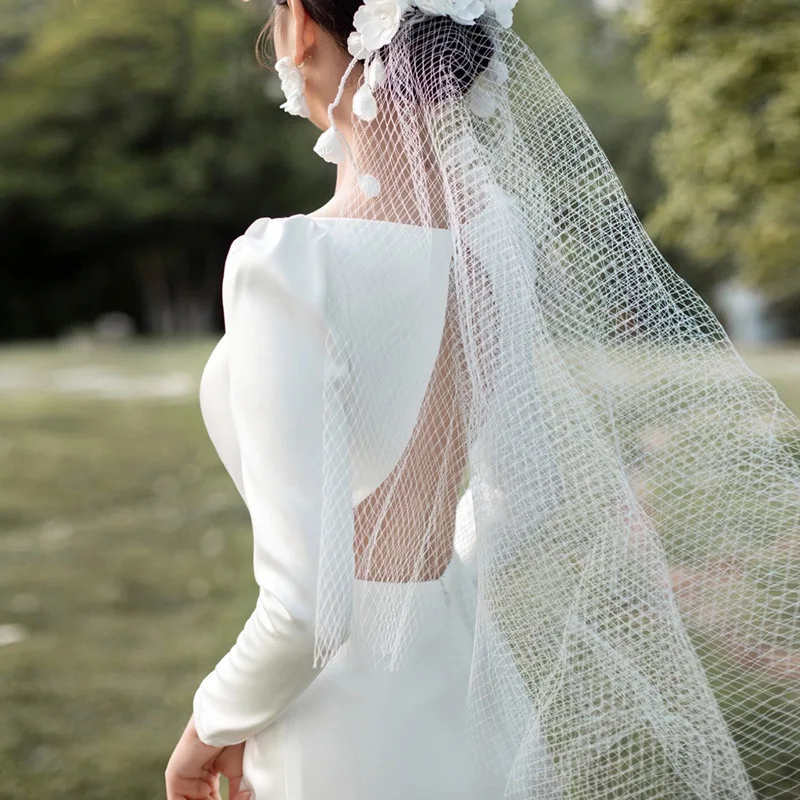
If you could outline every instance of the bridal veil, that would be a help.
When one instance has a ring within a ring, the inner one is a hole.
[[[460,496],[459,534],[475,571],[474,640],[467,702],[474,753],[503,775],[507,798],[706,800],[795,797],[800,785],[800,538],[800,424],[767,383],[748,368],[707,305],[670,267],[644,231],[614,171],[585,122],[536,57],[509,27],[513,2],[466,0],[367,0],[355,22],[347,80],[358,80],[349,140],[332,125],[316,148],[328,160],[352,159],[361,188],[342,216],[395,222],[370,232],[387,254],[402,245],[397,226],[450,229],[453,241],[448,312],[440,354],[410,444],[377,492],[351,501],[348,454],[332,444],[325,448],[315,655],[318,666],[328,662],[348,636],[358,659],[359,627],[369,625],[370,656],[382,670],[400,670],[415,637],[414,598],[423,582],[438,577],[453,555],[453,517]],[[347,386],[333,366],[326,377],[326,442],[342,441],[340,426],[358,424],[346,415]],[[327,341],[331,366],[357,358],[332,331]],[[371,594],[354,591],[358,580],[398,583],[398,591]],[[358,434],[380,444],[380,426]],[[393,352],[385,352],[388,381]],[[388,391],[379,377],[374,391]],[[425,264],[424,252],[408,255]]]

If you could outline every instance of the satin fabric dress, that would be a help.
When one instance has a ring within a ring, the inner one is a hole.
[[[457,554],[440,579],[425,582],[414,596],[419,631],[400,671],[389,672],[348,662],[347,647],[321,670],[312,667],[322,451],[324,326],[335,326],[358,359],[364,387],[348,395],[348,413],[380,424],[382,447],[344,439],[335,444],[350,453],[353,506],[376,489],[394,467],[410,438],[440,347],[445,320],[452,242],[448,231],[368,220],[297,217],[258,220],[231,246],[222,283],[226,331],[205,367],[199,395],[208,434],[249,509],[254,536],[254,573],[259,589],[257,605],[232,647],[200,685],[194,697],[194,721],[201,740],[216,747],[244,742],[244,778],[258,800],[490,800],[503,792],[470,755],[466,720],[475,608],[473,576]],[[386,392],[367,387],[370,367],[391,348],[399,381]],[[408,248],[397,248],[394,258],[377,260],[369,244],[378,241],[386,226],[407,238]],[[396,592],[399,585],[359,580],[356,594]],[[402,300],[411,293],[417,308],[426,308],[409,333]],[[374,317],[375,291],[386,292],[383,305],[396,311]],[[423,262],[410,256],[417,251],[429,254]],[[359,645],[369,651],[369,624],[366,637]]]

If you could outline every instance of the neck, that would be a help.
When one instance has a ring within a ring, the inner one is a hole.
[[[366,215],[413,224],[432,224],[442,228],[443,204],[441,178],[435,170],[429,174],[429,163],[424,160],[423,153],[430,154],[431,146],[423,117],[411,120],[408,111],[396,110],[389,102],[384,102],[376,119],[367,125],[359,121],[354,130],[352,105],[356,87],[351,84],[343,93],[333,115],[337,131],[347,144],[350,152],[345,160],[337,166],[337,176],[334,196],[317,212],[324,216]],[[424,186],[435,206],[417,214],[412,209],[413,203],[404,203],[401,198],[413,198],[420,190],[420,186]],[[366,175],[372,176],[380,182],[381,192],[378,198],[365,198],[358,184],[358,179]],[[410,131],[417,133],[412,143],[406,140]],[[404,127],[394,119],[398,113],[406,123]],[[412,163],[409,154],[413,151],[418,159]],[[387,171],[387,165],[391,160],[391,169]]]
[[[346,90],[339,104],[334,112],[334,120],[337,129],[346,142],[350,151],[358,164],[358,154],[353,133],[352,116],[352,102],[354,91]],[[357,177],[355,167],[349,156],[337,166],[337,175],[335,191],[335,197],[343,195],[352,190],[356,183]]]

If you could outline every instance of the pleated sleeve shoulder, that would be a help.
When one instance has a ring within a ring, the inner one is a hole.
[[[325,312],[327,284],[322,230],[306,217],[258,220],[232,246],[226,263],[222,291],[229,366],[231,414],[241,453],[242,488],[252,522],[254,576],[260,590],[255,608],[233,646],[200,685],[193,699],[194,721],[200,740],[215,747],[239,743],[269,725],[312,682],[318,671],[313,666],[315,608],[322,502],[324,379],[328,325]]]

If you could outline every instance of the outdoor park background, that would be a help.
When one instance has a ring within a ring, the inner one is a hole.
[[[276,76],[256,64],[253,43],[269,9],[265,3],[226,0],[0,0],[0,452],[0,800],[31,797],[134,800],[163,798],[163,769],[190,713],[193,690],[233,642],[256,598],[247,514],[204,433],[196,397],[199,374],[220,333],[219,287],[226,249],[254,218],[310,211],[330,194],[333,174],[311,151],[316,133],[307,123],[280,112]],[[643,0],[630,6],[588,0],[520,0],[515,26],[559,81],[601,141],[651,235],[679,272],[714,304],[749,361],[800,414],[800,409],[800,233],[800,6],[793,0]],[[800,798],[795,787],[777,787],[771,798]]]

